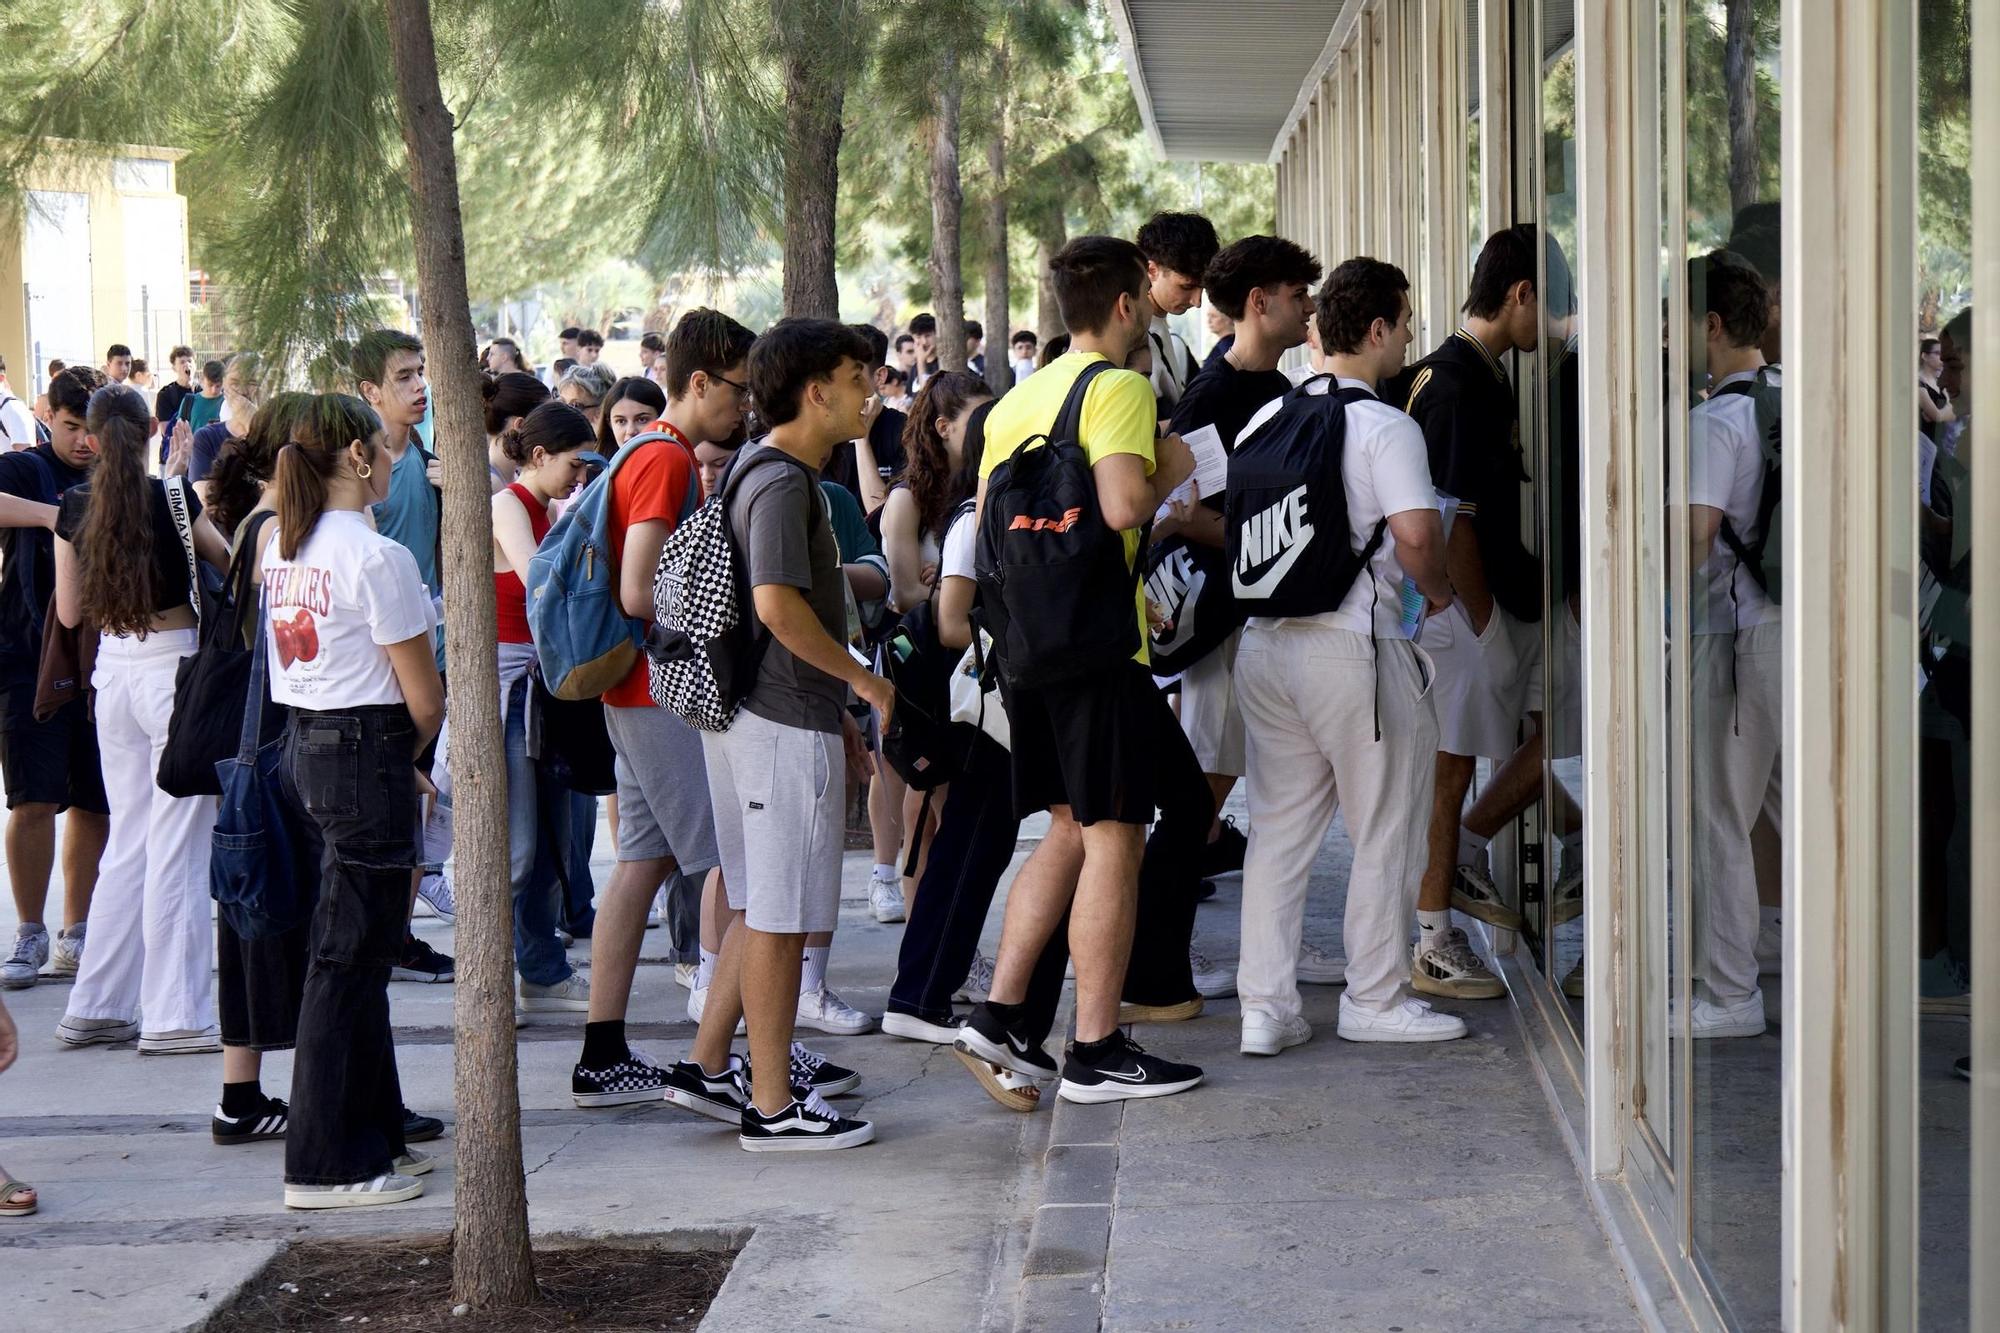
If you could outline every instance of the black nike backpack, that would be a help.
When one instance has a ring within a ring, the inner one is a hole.
[[[1365,390],[1335,386],[1324,394],[1307,392],[1320,376],[1287,393],[1274,417],[1238,444],[1229,461],[1225,515],[1225,538],[1233,592],[1243,616],[1287,617],[1315,615],[1336,610],[1382,543],[1386,520],[1379,522],[1361,551],[1353,551],[1342,471],[1348,404],[1375,398]]]
[[[1089,383],[1110,364],[1096,360],[1081,370],[1048,434],[1030,437],[990,472],[977,543],[976,576],[1002,679],[1011,688],[1038,688],[1099,674],[1136,655],[1141,643],[1135,596],[1139,574],[1127,559],[1122,535],[1104,524],[1098,505],[1095,477],[1078,435],[1082,405]]]

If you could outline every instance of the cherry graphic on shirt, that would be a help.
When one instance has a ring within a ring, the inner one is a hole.
[[[288,671],[298,657],[296,631],[291,622],[283,620],[275,620],[272,624],[272,636],[277,649],[281,670]]]
[[[301,607],[291,622],[298,661],[311,662],[316,659],[319,649],[319,638],[315,621],[309,611]]]

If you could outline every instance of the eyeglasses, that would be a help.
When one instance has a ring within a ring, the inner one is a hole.
[[[740,383],[718,373],[709,372],[710,378],[730,386],[746,398],[750,396],[751,391],[746,384]]]

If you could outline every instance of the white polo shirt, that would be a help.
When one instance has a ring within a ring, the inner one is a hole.
[[[1429,468],[1426,444],[1421,428],[1405,413],[1376,399],[1349,404],[1346,410],[1346,432],[1342,458],[1343,487],[1348,509],[1351,551],[1361,552],[1377,524],[1390,515],[1415,510],[1436,510],[1438,499]],[[1357,578],[1338,608],[1309,619],[1377,638],[1400,639],[1401,595],[1406,574],[1397,559],[1393,532],[1385,527],[1381,545],[1371,560],[1367,577]],[[1268,403],[1248,424],[1238,440],[1239,448],[1278,411],[1283,399]],[[1338,386],[1376,392],[1374,385],[1341,376]],[[1332,381],[1322,379],[1305,390],[1316,395],[1330,392]],[[1248,625],[1266,627],[1279,623],[1276,618],[1251,616]]]

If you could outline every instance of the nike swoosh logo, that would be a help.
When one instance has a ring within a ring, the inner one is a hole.
[[[1147,1082],[1147,1075],[1143,1070],[1133,1074],[1126,1074],[1108,1070],[1098,1070],[1099,1076],[1131,1084]]]
[[[1017,1054],[1025,1055],[1031,1048],[1030,1044],[1017,1038],[1013,1033],[1005,1033],[1005,1039],[1009,1047],[1013,1049]]]
[[[1267,592],[1274,590],[1303,552],[1306,542],[1303,538],[1280,555],[1268,569],[1253,580],[1246,581],[1240,571],[1232,573],[1233,590],[1238,597],[1252,600],[1263,597]]]

